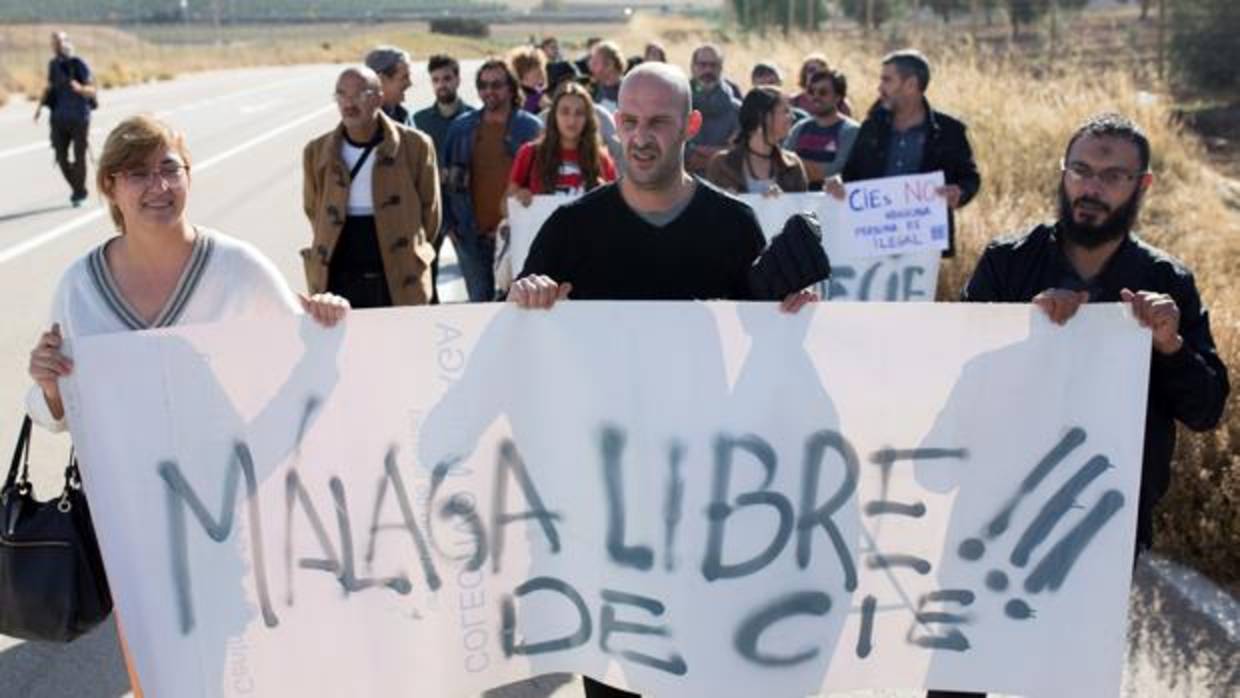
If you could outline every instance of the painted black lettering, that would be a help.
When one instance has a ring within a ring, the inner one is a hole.
[[[776,473],[777,464],[774,449],[757,435],[748,435],[738,438],[720,434],[715,440],[715,469],[712,487],[712,499],[707,508],[708,524],[707,548],[702,565],[702,575],[709,581],[720,579],[741,577],[758,572],[773,561],[783,549],[791,536],[794,522],[794,514],[791,502],[783,495],[768,489]],[[766,506],[774,509],[778,516],[778,528],[767,548],[748,560],[733,564],[722,562],[726,521],[736,510],[750,506]],[[728,504],[733,454],[738,449],[749,453],[764,468],[764,478],[757,490],[740,494],[734,504]]]

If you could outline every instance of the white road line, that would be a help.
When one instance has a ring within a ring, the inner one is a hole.
[[[10,156],[45,148],[50,149],[51,147],[50,141],[45,139],[41,141],[24,145],[9,149],[0,151],[0,159]]]
[[[37,236],[0,251],[0,266],[17,258],[88,224],[102,217],[107,211],[106,206],[100,206],[92,211]],[[334,109],[335,104],[329,104],[321,108],[280,126],[194,165],[194,173],[200,173],[223,161],[316,118]]]
[[[261,135],[244,142],[195,165],[195,171],[201,171],[209,168],[217,163],[274,137],[282,133],[314,119],[336,108],[335,103],[330,103],[312,112]]]
[[[311,75],[294,78],[271,84],[266,84],[222,95],[201,99],[188,104],[157,111],[155,115],[162,118],[178,113],[194,110],[229,100],[262,92],[267,92],[296,83],[322,79],[316,75]],[[0,151],[0,159],[22,154],[45,148],[50,149],[50,143],[46,139],[40,141]],[[106,130],[110,130],[110,125],[108,128],[100,127],[92,128],[90,134],[92,138],[101,134]],[[110,113],[123,110],[123,107],[109,107],[106,111]],[[247,106],[241,110],[246,113]]]

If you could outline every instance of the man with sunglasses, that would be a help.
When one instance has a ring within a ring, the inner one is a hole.
[[[1192,273],[1180,262],[1132,233],[1143,200],[1152,183],[1149,141],[1135,124],[1119,114],[1101,114],[1081,125],[1068,142],[1058,190],[1058,219],[1052,224],[1039,224],[1022,236],[992,242],[983,254],[962,295],[966,302],[1034,303],[1060,326],[1070,320],[1084,302],[1129,303],[1137,322],[1152,331],[1152,350],[1134,564],[1137,553],[1151,547],[1153,536],[1152,511],[1169,486],[1177,420],[1196,432],[1212,429],[1218,424],[1229,389],[1227,372],[1216,351],[1206,309],[1198,293]],[[930,698],[975,696],[980,694],[930,691]]]
[[[822,188],[826,179],[840,173],[848,159],[860,129],[857,122],[841,113],[839,107],[846,97],[847,81],[842,73],[831,69],[811,74],[806,89],[813,117],[796,123],[786,138],[785,148],[795,151],[805,165],[811,190]]]
[[[502,205],[510,171],[517,149],[540,134],[542,126],[537,117],[520,109],[520,94],[516,76],[505,61],[493,57],[482,64],[476,74],[476,86],[482,106],[479,110],[466,113],[455,119],[449,127],[442,150],[444,176],[442,185],[446,201],[444,223],[456,250],[470,301],[479,303],[495,299],[494,269],[495,234],[502,217]]]

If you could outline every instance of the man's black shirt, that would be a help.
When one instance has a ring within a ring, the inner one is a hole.
[[[1051,288],[1090,292],[1089,303],[1119,303],[1121,289],[1152,291],[1172,296],[1181,313],[1179,330],[1184,346],[1172,356],[1153,351],[1147,409],[1141,491],[1138,518],[1138,543],[1146,547],[1152,542],[1152,509],[1167,490],[1170,477],[1170,466],[1175,444],[1175,420],[1198,432],[1212,429],[1219,421],[1229,389],[1227,370],[1218,356],[1210,330],[1208,312],[1202,303],[1191,272],[1179,260],[1131,235],[1127,237],[1095,278],[1086,283],[1075,271],[1065,255],[1054,225],[1039,225],[1024,236],[990,243],[962,294],[964,301],[989,302],[1029,302],[1036,294]]]
[[[746,273],[765,246],[765,240],[753,210],[745,203],[698,179],[694,195],[680,215],[661,228],[651,224],[631,209],[623,199],[617,183],[601,186],[556,210],[543,225],[533,243],[520,276],[543,274],[558,282],[571,282],[573,300],[747,300],[750,296]]]

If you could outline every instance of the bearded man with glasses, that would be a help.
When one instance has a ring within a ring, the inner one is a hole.
[[[1149,140],[1135,124],[1119,114],[1101,114],[1081,125],[1069,141],[1061,168],[1056,222],[1037,225],[1023,236],[991,242],[963,292],[963,301],[980,302],[1035,303],[1056,324],[1068,323],[1083,303],[1129,303],[1136,321],[1152,331],[1152,346],[1141,483],[1134,556],[1153,545],[1152,511],[1169,486],[1177,420],[1196,432],[1213,429],[1219,422],[1229,388],[1227,370],[1217,354],[1206,310],[1189,269],[1180,261],[1139,238],[1133,231],[1144,198],[1152,183]],[[931,692],[931,698],[980,694]]]

